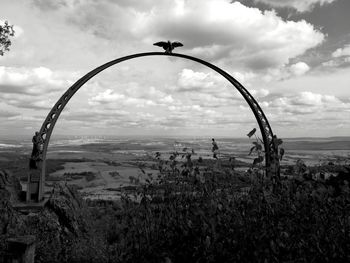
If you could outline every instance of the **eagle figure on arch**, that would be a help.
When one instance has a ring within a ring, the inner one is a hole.
[[[157,42],[153,44],[153,45],[161,47],[165,50],[165,53],[170,54],[172,53],[172,51],[174,48],[183,46],[183,44],[179,42],[175,41],[176,42],[164,41],[159,41],[161,42]]]

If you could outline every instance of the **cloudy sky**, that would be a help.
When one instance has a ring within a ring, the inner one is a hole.
[[[18,135],[31,136],[40,126],[53,105],[72,84],[89,71],[106,62],[129,54],[162,50],[151,44],[161,40],[177,40],[185,45],[174,52],[195,56],[215,64],[231,74],[250,91],[263,109],[275,133],[281,137],[322,136],[345,136],[350,135],[350,0],[344,0],[154,0],[0,0],[0,24],[7,20],[15,26],[16,36],[12,40],[11,50],[0,58],[0,138]],[[162,56],[133,59],[112,67],[93,78],[76,93],[62,113],[55,127],[54,135],[96,134],[113,135],[161,135],[222,136],[243,137],[248,131],[257,126],[253,114],[244,100],[230,84],[218,74],[197,63],[181,59]]]

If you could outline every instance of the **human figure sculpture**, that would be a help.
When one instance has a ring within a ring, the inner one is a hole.
[[[217,150],[218,152],[219,148],[214,138],[212,138],[212,143],[213,147],[212,145],[213,158],[218,159],[217,154]]]
[[[33,147],[30,160],[30,164],[29,165],[31,169],[37,169],[36,161],[40,160],[40,150],[42,139],[39,133],[40,132],[35,132],[35,134],[32,139]]]

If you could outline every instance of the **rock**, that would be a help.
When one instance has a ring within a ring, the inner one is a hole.
[[[11,174],[4,170],[0,170],[0,261],[2,256],[1,252],[5,251],[5,241],[7,237],[6,235],[8,232],[9,226],[14,223],[16,212],[11,205],[11,200],[15,199],[17,195],[18,188],[18,184],[16,184],[15,179],[11,175]],[[15,197],[12,196],[15,195]]]
[[[9,171],[5,170],[0,170],[0,200],[3,200],[4,197],[7,201],[7,197],[10,202],[14,202],[19,200],[19,197],[22,190],[22,187],[18,178],[14,177]],[[5,195],[7,196],[6,198]]]
[[[7,227],[10,221],[12,216],[15,212],[12,207],[11,203],[17,199],[19,194],[21,190],[21,186],[18,179],[14,177],[8,172],[4,170],[0,170],[0,235],[1,235],[7,232]]]
[[[88,216],[87,207],[85,201],[82,199],[75,186],[72,186],[56,184],[53,189],[50,197],[46,205],[47,208],[52,212],[56,214],[62,226],[67,228],[72,234],[78,235],[82,233],[87,231],[88,227],[86,220]]]
[[[81,198],[78,192],[74,187],[63,185],[55,185],[49,199],[41,211],[34,211],[24,214],[17,211],[12,207],[13,201],[21,189],[19,181],[10,174],[5,171],[0,171],[0,262],[2,262],[3,252],[5,249],[5,240],[9,238],[30,235],[36,236],[36,251],[35,262],[60,262],[64,261],[71,248],[72,244],[82,239],[88,239],[87,234],[89,227],[88,221],[90,217],[85,201]]]

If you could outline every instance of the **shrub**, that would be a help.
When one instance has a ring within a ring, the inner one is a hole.
[[[344,262],[350,260],[350,240],[349,236],[350,222],[350,203],[349,188],[344,187],[341,195],[335,197],[327,186],[314,181],[292,180],[283,180],[272,194],[270,182],[262,180],[251,181],[251,187],[248,194],[239,193],[239,188],[243,186],[238,177],[224,172],[207,171],[201,174],[202,178],[181,173],[172,167],[168,170],[162,167],[164,176],[160,181],[150,181],[144,186],[139,188],[134,196],[124,195],[122,199],[122,210],[118,211],[118,216],[112,217],[105,234],[111,256],[115,262],[163,262],[166,257],[174,262],[279,262],[286,261],[309,262]]]

